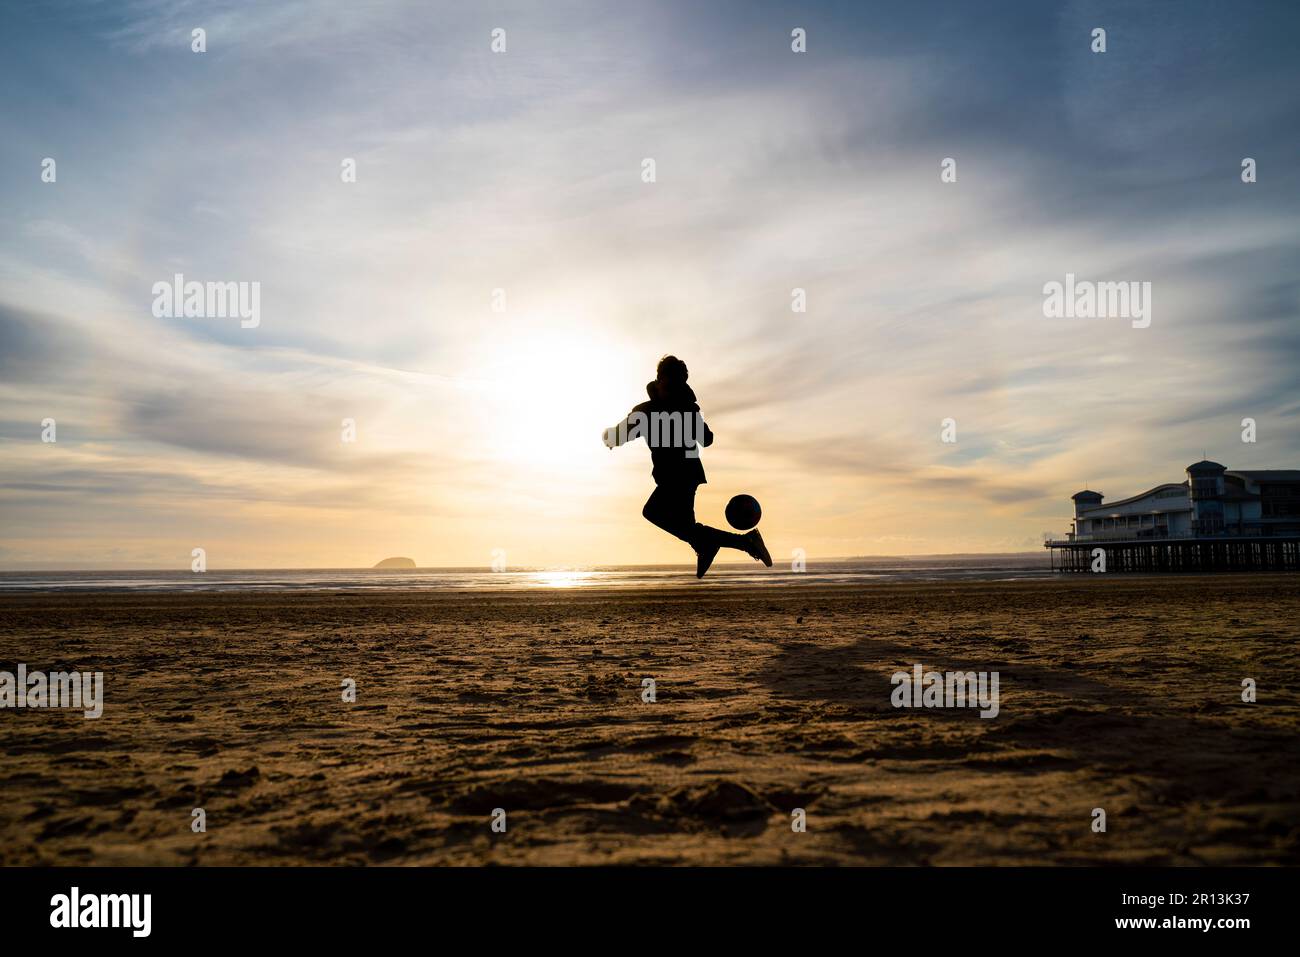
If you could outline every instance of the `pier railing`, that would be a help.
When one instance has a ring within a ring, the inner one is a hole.
[[[1096,542],[1124,542],[1149,543],[1167,541],[1181,541],[1200,538],[1221,537],[1197,535],[1193,532],[1163,532],[1140,535],[1129,532],[1111,532],[1093,533],[1083,536],[1071,533],[1064,539],[1051,539],[1045,541],[1045,547],[1059,547],[1073,545],[1081,545]]]
[[[1248,534],[1214,534],[1176,533],[1167,537],[1113,537],[1089,536],[1082,539],[1050,540],[1043,544],[1052,551],[1052,569],[1067,572],[1268,571],[1300,571],[1300,534],[1290,533],[1268,535]]]
[[[1257,530],[1243,530],[1226,529],[1215,533],[1201,533],[1194,531],[1162,532],[1140,535],[1125,531],[1092,533],[1082,536],[1069,532],[1064,539],[1048,539],[1044,541],[1044,548],[1076,547],[1091,544],[1108,543],[1156,544],[1164,542],[1201,542],[1281,539],[1297,537],[1292,532],[1261,532]]]

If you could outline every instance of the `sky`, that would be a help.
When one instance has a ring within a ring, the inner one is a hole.
[[[400,554],[427,566],[572,566],[690,561],[689,547],[644,522],[639,509],[653,487],[644,445],[606,450],[600,435],[640,400],[661,354],[682,356],[715,439],[696,516],[716,526],[731,495],[750,492],[764,505],[763,533],[777,563],[845,556],[1025,551],[1068,529],[1072,493],[1088,486],[1115,500],[1173,480],[1204,454],[1233,468],[1300,468],[1300,61],[1293,54],[1300,9],[1287,2],[782,4],[763,2],[57,2],[4,5],[0,27],[0,569],[190,567],[192,548],[204,547],[209,567],[360,567]],[[1045,283],[1083,280],[1151,283],[1151,320],[1044,316]],[[154,283],[186,280],[259,283],[259,322],[154,315]],[[1242,419],[1256,420],[1256,442],[1242,441]],[[1241,181],[1245,157],[1255,159],[1257,182]],[[193,29],[206,31],[206,53],[192,51]],[[791,50],[794,29],[806,31],[806,53]]]

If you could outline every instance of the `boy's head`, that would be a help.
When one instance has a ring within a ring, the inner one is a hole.
[[[686,364],[680,359],[671,355],[665,355],[658,363],[656,374],[656,380],[661,388],[671,390],[686,384],[689,374]]]

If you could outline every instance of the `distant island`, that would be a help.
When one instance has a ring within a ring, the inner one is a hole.
[[[408,569],[413,569],[417,567],[416,563],[411,559],[407,557],[389,557],[372,566],[377,569],[391,569],[395,568]]]

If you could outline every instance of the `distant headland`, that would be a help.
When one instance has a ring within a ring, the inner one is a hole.
[[[417,567],[416,563],[411,558],[405,557],[391,557],[380,561],[372,567],[379,569],[391,569],[395,568],[406,569],[413,569]]]

